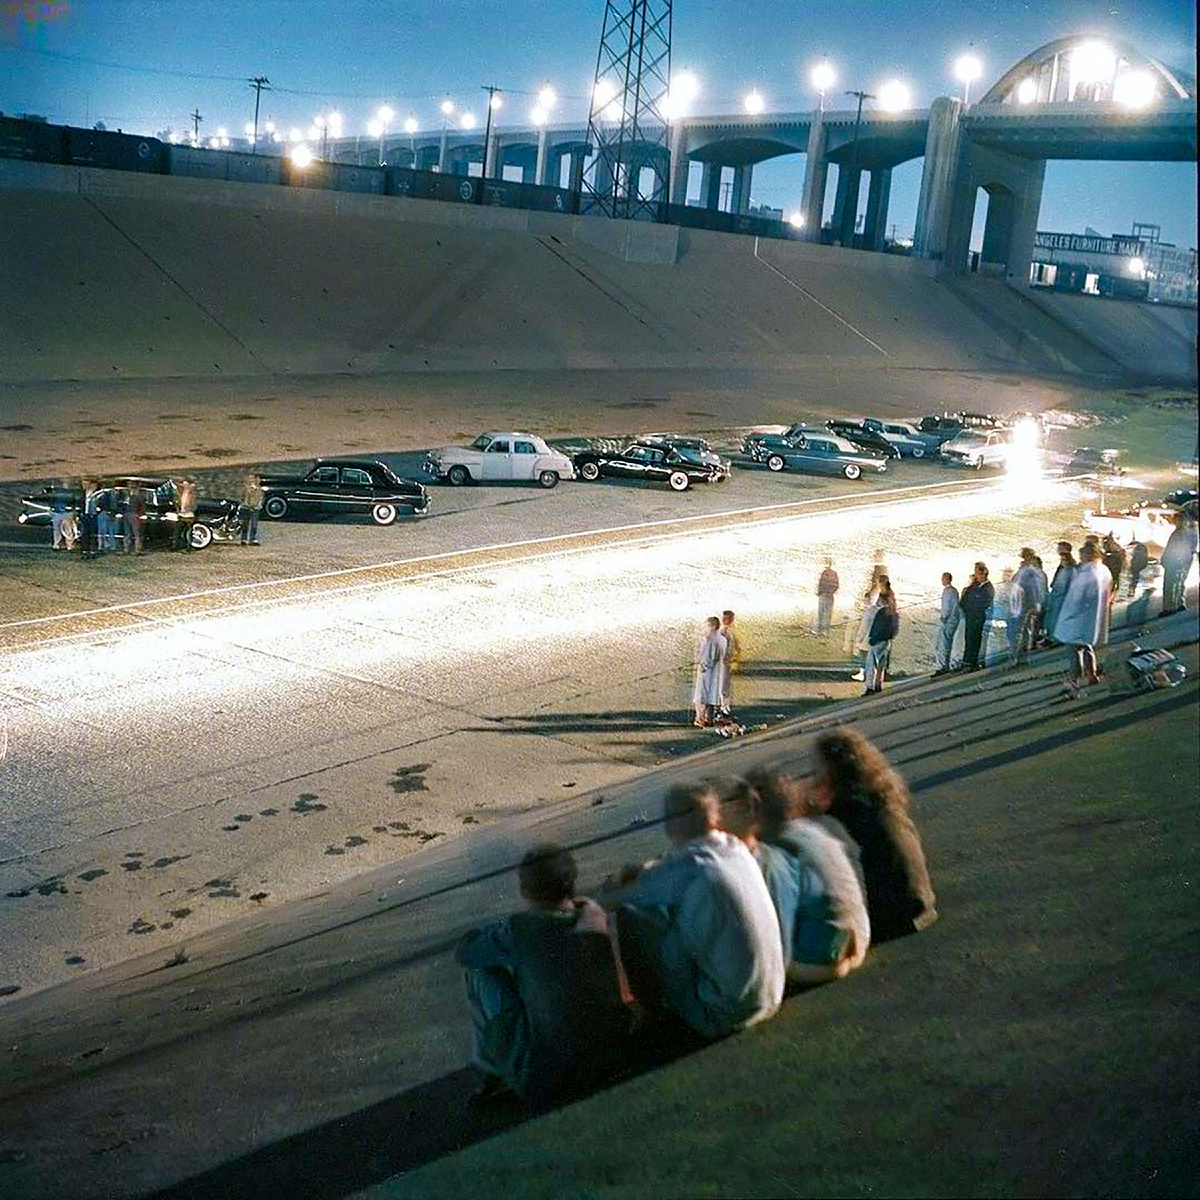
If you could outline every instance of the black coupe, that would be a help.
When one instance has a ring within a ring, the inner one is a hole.
[[[902,457],[900,450],[880,433],[866,427],[862,422],[843,419],[833,419],[825,423],[827,429],[872,455],[881,457],[898,459]]]
[[[686,491],[693,483],[718,481],[726,472],[722,467],[705,461],[696,452],[680,447],[647,441],[634,443],[615,453],[588,451],[576,454],[573,461],[577,475],[584,481],[595,481],[604,476],[665,482],[675,491]]]
[[[302,476],[262,476],[260,480],[263,491],[262,513],[268,518],[278,520],[291,513],[298,515],[335,515],[368,512],[377,525],[393,524],[402,510],[419,516],[427,511],[430,503],[426,488],[418,481],[399,478],[385,463],[373,460],[321,458]]]

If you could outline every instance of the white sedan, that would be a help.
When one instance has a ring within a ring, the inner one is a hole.
[[[544,488],[553,488],[562,479],[573,479],[575,475],[572,459],[551,447],[541,438],[525,432],[487,432],[480,434],[468,447],[449,447],[429,452],[424,465],[426,472],[435,479],[445,479],[452,485],[461,486],[470,482],[535,481]]]

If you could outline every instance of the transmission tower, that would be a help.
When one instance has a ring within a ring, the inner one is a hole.
[[[672,0],[607,0],[589,113],[588,141],[596,153],[592,168],[584,177],[583,210],[621,218],[657,219],[660,203],[665,199],[669,173],[669,94],[671,59]],[[649,166],[655,167],[654,182],[647,195],[641,189],[642,169]]]

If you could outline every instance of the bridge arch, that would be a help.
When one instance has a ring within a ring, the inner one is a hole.
[[[1054,103],[1082,100],[1123,100],[1135,107],[1152,102],[1154,98],[1191,99],[1195,97],[1195,80],[1172,71],[1125,40],[1083,33],[1056,39],[1032,52],[1008,70],[979,100],[978,105]]]

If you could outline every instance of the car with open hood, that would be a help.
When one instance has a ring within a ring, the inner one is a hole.
[[[328,517],[362,513],[369,514],[376,525],[392,525],[402,513],[421,515],[428,511],[430,501],[426,488],[418,481],[401,478],[385,464],[377,460],[338,458],[319,458],[301,475],[264,475],[260,477],[263,494],[261,510],[264,516],[276,521],[290,515]]]
[[[425,472],[432,478],[460,486],[473,482],[535,482],[544,488],[554,488],[560,480],[575,478],[575,469],[571,458],[550,446],[541,437],[525,432],[489,432],[482,433],[467,446],[442,448],[428,452],[424,465]]]

